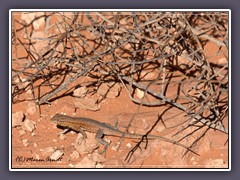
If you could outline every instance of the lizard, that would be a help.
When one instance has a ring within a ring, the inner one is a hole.
[[[145,135],[147,139],[159,139],[182,147],[198,155],[196,152],[195,152],[190,148],[183,144],[165,137],[164,136],[150,135],[136,134],[126,133],[117,129],[109,124],[103,123],[93,119],[81,117],[73,117],[65,115],[59,114],[55,114],[51,119],[51,121],[64,128],[68,128],[61,133],[64,133],[70,129],[75,130],[73,131],[79,132],[83,135],[83,139],[87,137],[85,131],[93,133],[97,133],[95,137],[98,142],[104,146],[103,152],[104,151],[105,151],[109,145],[108,142],[103,139],[103,136],[111,136],[122,137],[128,139],[142,139]]]

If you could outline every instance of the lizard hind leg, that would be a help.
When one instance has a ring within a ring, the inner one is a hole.
[[[95,137],[98,142],[104,146],[103,151],[102,149],[99,153],[101,154],[105,152],[109,145],[109,143],[103,139],[104,134],[102,130],[100,128],[97,132]]]

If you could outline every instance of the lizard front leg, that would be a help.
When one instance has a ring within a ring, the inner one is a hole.
[[[87,136],[83,128],[82,128],[77,125],[73,125],[72,124],[71,129],[82,134],[83,135],[83,139],[86,139],[87,137]]]

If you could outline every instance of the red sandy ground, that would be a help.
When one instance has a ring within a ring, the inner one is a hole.
[[[88,157],[92,158],[92,154],[79,154],[78,158],[70,156],[75,150],[73,143],[75,143],[77,137],[77,133],[66,133],[64,141],[58,137],[58,133],[63,131],[50,122],[50,118],[57,113],[64,113],[71,116],[76,116],[89,117],[96,120],[114,125],[114,121],[118,121],[119,128],[126,126],[139,106],[131,101],[125,89],[122,89],[120,95],[113,99],[107,99],[100,103],[101,107],[99,111],[89,111],[78,108],[75,113],[75,107],[73,103],[74,97],[68,96],[62,97],[56,100],[49,105],[41,105],[41,117],[37,108],[34,110],[35,106],[31,105],[32,101],[25,101],[12,104],[12,113],[19,112],[23,112],[28,119],[35,123],[35,130],[32,132],[27,132],[21,136],[19,133],[20,127],[12,128],[12,168],[70,168],[77,164]],[[186,149],[160,140],[149,141],[146,149],[144,149],[144,143],[141,145],[142,149],[138,149],[133,155],[130,161],[125,161],[126,156],[131,149],[136,144],[137,140],[122,140],[118,151],[113,148],[121,139],[117,137],[105,137],[112,141],[106,152],[106,158],[103,154],[100,159],[98,156],[94,167],[117,168],[199,168],[228,168],[228,135],[214,130],[210,130],[193,149],[201,156],[189,153],[184,157],[182,157]],[[167,106],[161,107],[141,107],[140,112],[135,118],[133,125],[129,130],[137,133],[143,133],[155,122],[158,114],[161,114]],[[163,115],[163,119],[171,118],[168,121],[168,126],[174,125],[176,122],[184,120],[184,113],[172,118],[171,117],[181,112],[175,108],[173,108]],[[45,148],[59,149],[64,153],[59,161],[55,162],[51,162],[46,160],[53,152],[48,152]],[[151,134],[159,135],[163,135],[172,139],[171,135],[176,129],[165,131],[162,123],[159,123]],[[217,47],[209,42],[206,46],[210,53],[216,53]],[[21,99],[32,99],[32,94],[27,92],[21,95]],[[27,139],[29,143],[25,148],[22,140]],[[184,142],[190,140],[197,137],[188,137]],[[23,51],[19,47],[18,53],[20,56]],[[22,162],[23,158],[29,158],[28,161]],[[211,61],[217,61],[221,58],[213,59]],[[29,113],[29,107],[33,112]]]

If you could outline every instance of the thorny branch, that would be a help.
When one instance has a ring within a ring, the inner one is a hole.
[[[12,95],[13,103],[20,101],[19,96],[30,88],[33,93],[33,98],[38,105],[48,103],[68,92],[73,91],[76,85],[83,86],[80,80],[88,76],[92,80],[88,87],[99,87],[102,83],[109,82],[121,83],[133,102],[142,106],[161,106],[166,105],[180,109],[187,116],[183,126],[177,134],[182,133],[190,127],[197,127],[197,129],[182,137],[190,136],[203,127],[211,128],[228,134],[228,129],[223,126],[228,114],[228,14],[224,12],[188,12],[184,13],[164,12],[83,12],[67,13],[54,12],[44,14],[46,21],[44,34],[41,38],[32,28],[35,19],[28,23],[12,19]],[[208,48],[209,43],[216,46],[215,54],[211,53]],[[136,95],[137,90],[143,91],[144,95],[140,100]],[[21,57],[17,49],[21,50],[26,53]],[[58,18],[55,22],[51,24],[50,18]],[[48,91],[41,91],[48,86]],[[215,59],[226,59],[222,62]],[[203,135],[192,144],[193,146],[204,134]],[[176,93],[170,95],[169,91]]]

